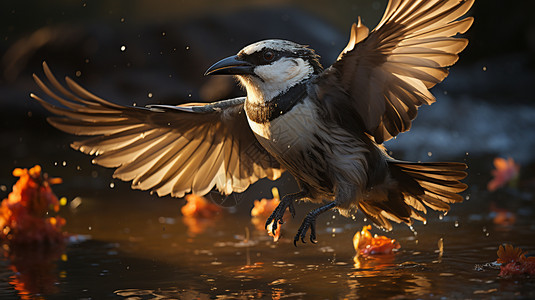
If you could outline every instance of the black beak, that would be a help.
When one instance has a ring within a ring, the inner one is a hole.
[[[254,66],[246,61],[240,60],[236,55],[221,60],[213,65],[206,71],[204,75],[238,75],[253,74]]]

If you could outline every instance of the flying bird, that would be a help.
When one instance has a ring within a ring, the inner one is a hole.
[[[349,43],[332,65],[325,70],[318,60],[319,56],[309,47],[285,40],[272,39],[260,41],[247,46],[234,55],[217,62],[206,71],[205,75],[234,75],[246,90],[246,96],[217,102],[135,107],[118,105],[94,95],[66,76],[64,87],[43,62],[46,84],[34,74],[34,79],[43,92],[61,105],[55,105],[34,94],[30,96],[56,116],[47,118],[50,124],[68,133],[93,137],[72,143],[72,148],[94,156],[93,163],[116,169],[113,177],[132,182],[132,188],[155,191],[159,195],[182,197],[188,193],[205,195],[215,187],[223,195],[244,191],[252,184],[262,178],[277,179],[286,171],[293,175],[300,189],[297,193],[286,195],[267,221],[273,231],[281,224],[285,211],[295,214],[294,202],[302,200],[318,203],[318,208],[307,214],[294,238],[294,244],[305,239],[310,230],[309,240],[316,242],[316,218],[323,212],[334,209],[347,216],[359,210],[377,225],[387,230],[392,230],[391,222],[411,224],[416,220],[424,221],[427,208],[439,211],[448,211],[451,203],[463,202],[460,193],[468,187],[459,181],[466,177],[466,165],[462,163],[442,162],[419,163],[402,161],[389,157],[382,143],[409,129],[420,105],[436,102],[429,89],[448,76],[448,68],[458,60],[458,54],[469,44],[466,39],[457,37],[471,28],[473,17],[464,17],[475,0],[390,0],[378,25],[371,32],[360,20],[351,27]]]

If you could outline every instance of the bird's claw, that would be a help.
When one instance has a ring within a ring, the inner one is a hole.
[[[303,221],[297,233],[294,238],[294,246],[298,247],[297,246],[297,243],[300,239],[302,243],[306,243],[305,240],[307,231],[310,229],[310,239],[311,243],[315,244],[317,243],[316,236],[316,227],[315,229],[316,216],[312,214],[308,214]]]
[[[295,209],[293,203],[293,199],[283,199],[275,209],[267,220],[265,224],[265,226],[266,230],[271,223],[272,225],[271,229],[273,234],[275,234],[275,232],[278,226],[278,224],[284,224],[283,217],[287,207],[288,208],[293,218],[295,215]]]

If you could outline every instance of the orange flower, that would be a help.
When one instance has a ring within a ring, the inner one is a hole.
[[[491,171],[494,178],[488,183],[487,188],[491,192],[496,190],[502,187],[511,182],[514,182],[518,177],[520,169],[520,165],[516,164],[512,158],[508,158],[507,160],[503,158],[498,157],[494,159],[494,163],[495,169]]]
[[[262,198],[264,199],[254,201],[254,206],[251,211],[251,216],[253,217],[257,217],[267,219],[275,209],[281,201],[277,198],[269,199]]]
[[[203,218],[213,218],[221,213],[222,208],[212,203],[204,197],[194,194],[190,194],[186,196],[187,203],[181,209],[182,214],[186,217]]]
[[[498,256],[497,262],[502,264],[501,269],[499,276],[504,277],[510,277],[514,275],[523,275],[521,274],[535,275],[535,257],[525,257],[526,252],[525,252],[520,248],[516,248],[509,244],[504,245],[506,246],[500,246],[497,252]]]
[[[8,240],[12,243],[40,243],[59,244],[63,243],[64,235],[61,229],[65,222],[64,218],[58,217],[47,217],[50,213],[59,211],[59,201],[52,191],[50,186],[61,182],[60,178],[49,178],[46,173],[41,173],[41,167],[38,165],[30,169],[15,169],[12,174],[20,178],[13,187],[13,191],[9,194],[8,198],[3,200],[0,206],[0,239]]]
[[[208,227],[212,227],[214,224],[214,220],[219,216],[223,209],[210,201],[204,197],[194,194],[190,194],[185,197],[187,202],[181,209],[181,211],[183,216],[182,220],[184,224],[188,227],[188,232],[193,235],[199,234],[205,231]]]
[[[254,217],[260,217],[266,219],[267,219],[279,204],[280,202],[280,198],[278,190],[276,187],[273,187],[272,190],[273,199],[267,199],[255,200],[254,202],[254,206],[251,211],[251,216]]]
[[[389,254],[401,247],[399,243],[395,239],[391,239],[384,236],[373,235],[373,237],[369,231],[371,229],[371,225],[363,226],[361,231],[356,233],[353,239],[354,248],[357,252],[357,256],[360,255],[366,256],[368,255],[385,254]]]

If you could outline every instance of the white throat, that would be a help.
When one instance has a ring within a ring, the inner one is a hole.
[[[313,72],[312,66],[301,58],[294,58],[284,57],[271,64],[265,65],[257,66],[254,71],[257,76],[238,76],[242,85],[246,88],[247,94],[247,101],[257,104],[262,104],[270,101],[281,93],[283,93],[295,85],[310,77]]]

